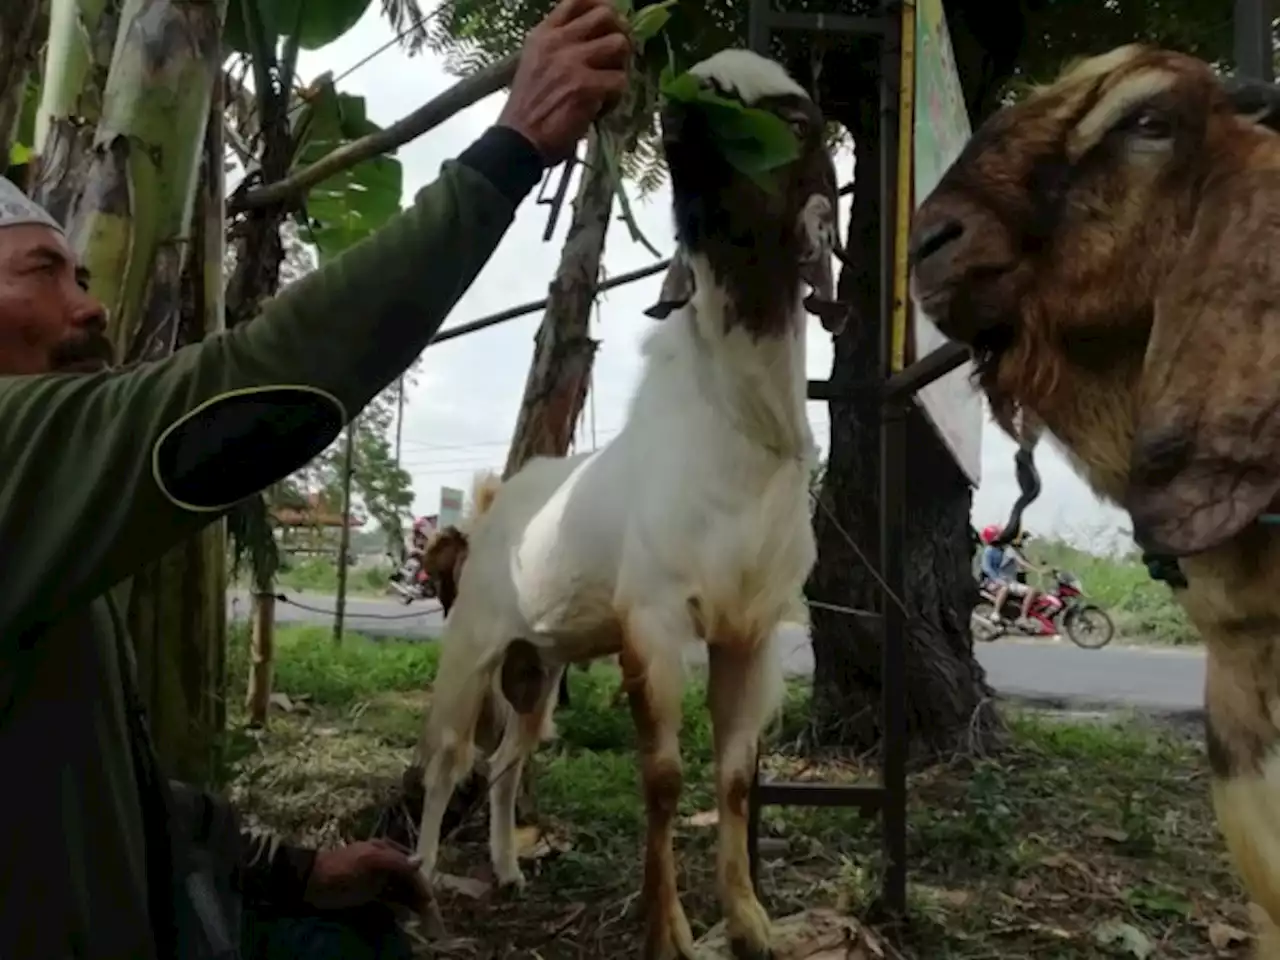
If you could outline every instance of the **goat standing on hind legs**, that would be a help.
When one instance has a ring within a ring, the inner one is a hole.
[[[1259,518],[1276,512],[1280,488],[1280,136],[1260,124],[1280,116],[1276,90],[1227,88],[1206,64],[1184,55],[1132,45],[1084,62],[984,123],[916,215],[910,243],[913,296],[946,334],[972,346],[981,385],[999,422],[1007,428],[1019,410],[1030,411],[1065,448],[1095,492],[1129,510],[1138,543],[1152,554],[1176,557],[1183,579],[1174,592],[1207,643],[1206,736],[1217,820],[1258,915],[1260,958],[1280,960],[1280,532]]]
[[[679,745],[685,648],[700,641],[709,647],[709,706],[713,721],[719,818],[717,876],[730,939],[740,958],[770,957],[770,922],[751,885],[747,845],[747,800],[760,733],[782,699],[781,665],[773,637],[817,556],[808,511],[808,483],[815,450],[806,415],[806,308],[835,333],[844,321],[834,298],[831,257],[837,238],[835,173],[823,142],[823,117],[806,93],[777,63],[734,49],[714,56],[691,71],[704,86],[780,117],[796,132],[799,157],[773,172],[776,190],[769,191],[721,158],[706,117],[696,106],[667,103],[662,112],[663,144],[671,176],[678,250],[651,316],[664,321],[646,343],[644,372],[623,430],[599,452],[561,460],[534,459],[501,487],[488,512],[468,531],[468,555],[445,634],[435,694],[423,734],[425,800],[419,850],[428,877],[437,861],[440,821],[454,786],[472,763],[473,728],[487,693],[496,690],[512,702],[505,733],[491,763],[491,857],[500,883],[521,883],[513,839],[513,805],[523,761],[537,745],[565,665],[618,654],[636,728],[647,820],[644,858],[645,960],[693,957],[692,934],[679,897],[672,834],[683,777]],[[537,676],[533,692],[517,680]]]

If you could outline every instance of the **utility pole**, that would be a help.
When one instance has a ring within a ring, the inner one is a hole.
[[[401,466],[402,438],[402,431],[405,402],[405,378],[402,374],[398,381],[397,390],[397,412],[395,442],[395,460],[397,468]]]
[[[342,510],[342,523],[338,556],[337,589],[333,637],[335,644],[340,644],[343,638],[346,604],[350,539],[351,513],[355,445],[358,423],[358,418],[352,420],[347,429],[344,456]]]

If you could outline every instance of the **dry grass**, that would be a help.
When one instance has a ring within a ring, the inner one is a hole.
[[[910,821],[911,921],[887,932],[906,956],[926,960],[1079,960],[1108,957],[1214,958],[1246,957],[1247,916],[1211,818],[1200,745],[1184,731],[1155,727],[1134,719],[1103,723],[1012,715],[1013,746],[1000,758],[936,768],[913,776]],[[423,953],[454,957],[602,958],[636,956],[639,843],[642,820],[627,712],[611,708],[613,676],[573,672],[574,706],[558,715],[560,738],[535,761],[536,828],[525,831],[528,889],[508,896],[490,889],[482,810],[464,822],[445,846],[443,869],[457,878],[441,902],[451,939]],[[330,843],[369,834],[379,806],[395,794],[416,738],[433,660],[384,644],[345,652],[349,682],[300,710],[276,713],[266,735],[235,734],[232,753],[233,792],[252,818],[311,843]],[[775,917],[825,905],[860,914],[874,897],[878,857],[878,825],[838,811],[769,809],[762,820],[768,853],[762,867],[763,898]],[[685,733],[686,786],[679,837],[685,905],[697,934],[703,934],[719,917],[714,891],[709,736],[699,690],[690,690]],[[873,774],[857,760],[805,759],[782,751],[768,761],[775,774],[849,781]],[[314,639],[282,643],[279,686],[291,695],[309,692],[289,685],[315,675],[324,654]],[[350,669],[351,657],[400,658],[398,672],[370,666],[381,688],[362,687]],[[787,708],[792,720],[805,709],[798,694]],[[305,671],[289,666],[290,656],[309,661]]]

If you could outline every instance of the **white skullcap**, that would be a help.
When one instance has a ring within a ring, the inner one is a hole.
[[[4,177],[0,177],[0,228],[25,224],[38,224],[50,227],[60,233],[64,232],[60,224],[46,211],[39,205],[23,194],[16,185]]]

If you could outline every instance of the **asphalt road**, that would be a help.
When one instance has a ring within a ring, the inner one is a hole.
[[[1200,650],[1114,646],[1098,651],[1082,650],[1066,641],[1031,642],[1003,639],[991,644],[979,644],[978,655],[994,688],[1004,695],[1061,701],[1065,706],[1126,706],[1147,710],[1178,712],[1199,710],[1203,700],[1204,658]],[[405,606],[393,599],[350,598],[346,618],[348,629],[375,636],[430,636],[441,631],[443,622],[433,601]],[[285,593],[293,602],[277,604],[277,622],[331,624],[335,602],[332,596]],[[787,625],[782,636],[786,668],[793,675],[807,675],[813,668],[812,654],[805,629],[797,625]],[[248,600],[243,593],[228,595],[230,616],[242,618],[248,614]],[[690,648],[692,662],[705,659],[705,652],[699,647]]]

